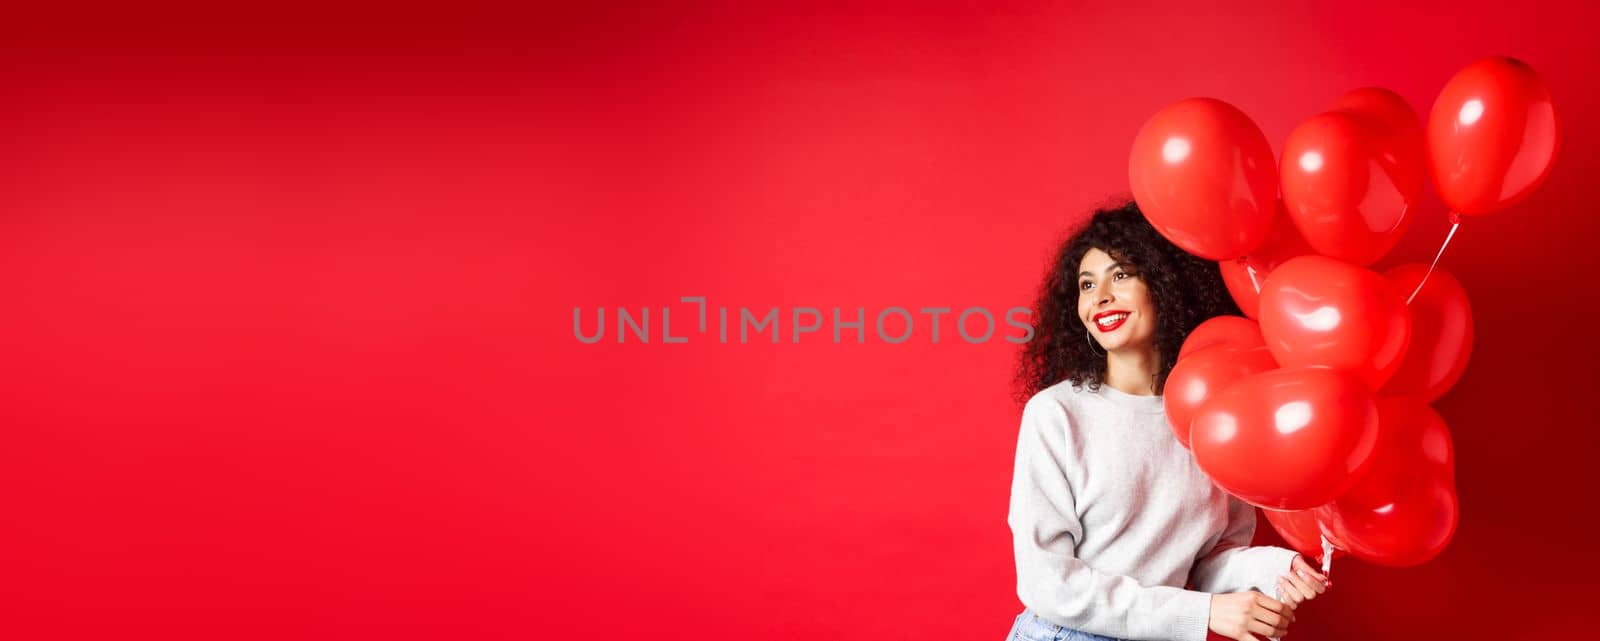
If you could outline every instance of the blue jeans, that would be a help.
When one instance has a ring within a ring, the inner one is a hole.
[[[1005,641],[1122,641],[1116,639],[1063,627],[1052,623],[1042,618],[1025,608],[1017,617]]]

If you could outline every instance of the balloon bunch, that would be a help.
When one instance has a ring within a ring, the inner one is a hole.
[[[1165,387],[1165,405],[1173,430],[1215,482],[1235,496],[1267,510],[1267,518],[1292,546],[1326,564],[1344,552],[1373,563],[1401,567],[1427,562],[1448,546],[1459,520],[1451,431],[1430,405],[1454,385],[1465,369],[1475,339],[1470,304],[1460,283],[1436,264],[1464,216],[1491,214],[1521,201],[1544,181],[1553,163],[1560,132],[1548,91],[1532,67],[1514,59],[1495,57],[1473,63],[1450,78],[1434,105],[1425,128],[1405,100],[1384,88],[1355,89],[1293,130],[1277,163],[1263,133],[1241,110],[1219,100],[1197,97],[1172,104],[1149,119],[1134,140],[1129,176],[1135,200],[1156,229],[1187,252],[1218,261],[1226,285],[1246,317],[1216,317],[1190,334]],[[1406,231],[1425,182],[1430,182],[1451,211],[1452,229],[1431,264],[1407,264],[1379,273],[1367,267],[1387,254]]]

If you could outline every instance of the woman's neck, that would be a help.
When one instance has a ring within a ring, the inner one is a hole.
[[[1119,391],[1129,394],[1142,396],[1155,395],[1155,376],[1159,366],[1159,356],[1154,348],[1146,350],[1120,350],[1109,353],[1107,357],[1107,374],[1104,383]]]

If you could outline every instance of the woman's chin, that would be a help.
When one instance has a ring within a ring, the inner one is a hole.
[[[1151,343],[1136,343],[1132,341],[1124,339],[1122,340],[1109,340],[1101,344],[1106,353],[1127,354],[1137,354],[1148,352],[1151,347]]]

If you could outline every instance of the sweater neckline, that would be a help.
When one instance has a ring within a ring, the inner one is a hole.
[[[1103,382],[1098,386],[1098,394],[1118,405],[1142,413],[1164,413],[1164,401],[1162,395],[1134,395],[1116,389]]]

